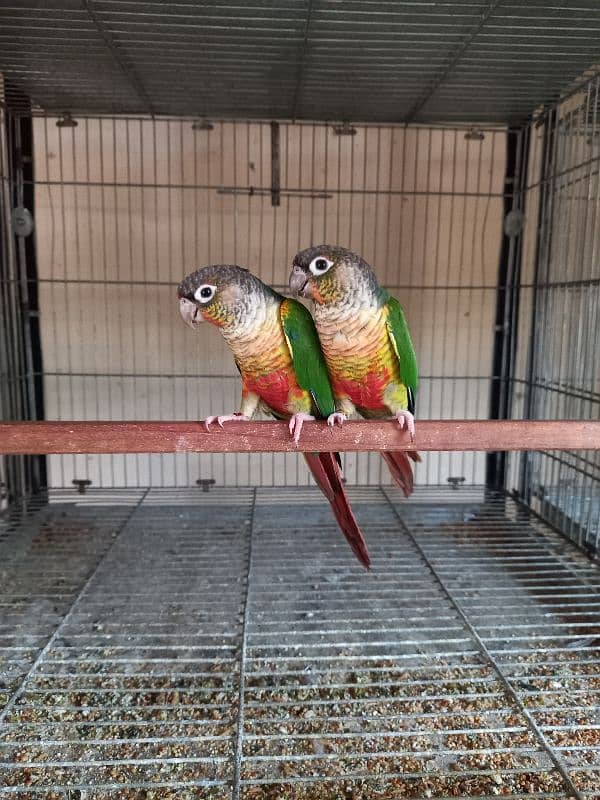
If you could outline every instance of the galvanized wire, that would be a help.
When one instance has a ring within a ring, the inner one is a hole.
[[[20,602],[0,630],[4,657],[24,661],[5,694],[8,710],[0,726],[0,796],[72,797],[74,792],[98,798],[119,791],[125,798],[152,791],[174,796],[203,792],[216,798],[331,798],[352,793],[358,800],[386,796],[550,798],[595,797],[600,772],[597,668],[600,603],[598,567],[511,498],[476,487],[419,489],[409,502],[394,491],[367,487],[348,490],[374,559],[369,575],[355,561],[316,488],[280,489],[151,490],[138,507],[140,492],[52,493],[50,505],[15,523],[0,548],[11,555],[12,581],[0,593],[5,608]],[[74,525],[97,532],[99,546],[78,573],[64,562],[64,546],[73,549]],[[41,598],[55,602],[54,615],[39,616]]]
[[[236,408],[240,382],[230,354],[214,330],[187,333],[178,317],[174,289],[181,277],[202,264],[239,262],[282,291],[286,291],[289,265],[298,248],[325,241],[347,245],[368,258],[380,279],[404,304],[418,352],[422,381],[417,403],[419,417],[488,417],[503,184],[505,131],[489,130],[481,140],[465,139],[468,129],[357,126],[354,135],[339,136],[327,125],[280,125],[280,206],[269,203],[271,169],[270,124],[215,123],[212,130],[199,130],[183,119],[83,118],[77,128],[58,128],[46,117],[33,120],[37,143],[35,180],[46,403],[49,418],[195,419]],[[50,485],[67,487],[74,478],[92,479],[95,486],[192,485],[196,479],[214,478],[218,484],[305,485],[310,479],[301,459],[291,455],[51,457]],[[430,455],[419,469],[418,480],[436,484],[456,475],[471,482],[484,480],[485,455]],[[391,480],[377,456],[349,455],[344,462],[348,482],[377,484]],[[218,192],[221,187],[236,187],[236,194]]]
[[[598,419],[600,412],[600,374],[598,370],[600,283],[598,244],[600,193],[600,122],[598,115],[600,81],[596,78],[545,117],[531,132],[531,170],[526,192],[528,205],[538,209],[537,226],[525,230],[526,244],[521,290],[519,349],[513,377],[523,401],[517,400],[512,413],[538,419],[551,418]],[[534,453],[513,458],[511,484],[532,507],[584,547],[597,551],[600,543],[600,455],[596,451],[574,453]]]
[[[0,69],[8,79],[8,100],[12,107],[29,110],[31,102],[47,111],[99,114],[137,113],[266,119],[344,120],[386,122],[523,122],[542,106],[551,104],[586,70],[597,63],[600,13],[594,0],[527,3],[487,0],[429,3],[343,2],[329,3],[324,0],[280,0],[267,4],[254,1],[233,5],[220,2],[167,4],[158,2],[133,3],[122,0],[87,0],[79,4],[53,0],[42,4],[32,1],[0,6]]]

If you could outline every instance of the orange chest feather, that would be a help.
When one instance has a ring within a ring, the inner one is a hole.
[[[384,315],[360,316],[345,328],[340,324],[338,330],[331,328],[328,335],[322,336],[323,347],[326,358],[334,392],[338,397],[348,397],[356,407],[376,411],[384,411],[388,405],[384,400],[384,394],[390,385],[400,381],[398,360],[390,340]]]

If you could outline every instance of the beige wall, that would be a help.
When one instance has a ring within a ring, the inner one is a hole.
[[[486,417],[501,223],[505,133],[488,131],[483,141],[465,140],[463,130],[358,127],[355,137],[339,137],[324,125],[281,125],[281,186],[304,192],[302,197],[282,194],[280,207],[271,207],[270,195],[223,195],[218,186],[268,187],[270,182],[270,128],[268,124],[218,123],[210,133],[192,130],[190,121],[80,120],[77,129],[59,129],[51,118],[35,120],[36,230],[39,261],[47,418],[60,419],[195,419],[236,408],[239,395],[237,372],[216,329],[195,336],[179,319],[174,287],[185,274],[204,263],[234,262],[248,267],[269,283],[285,286],[291,258],[299,248],[326,241],[357,249],[374,267],[382,283],[391,288],[406,308],[423,377],[417,408],[419,417]],[[73,477],[90,477],[96,485],[188,485],[200,477],[214,477],[218,484],[307,483],[307,472],[297,456],[265,455],[54,457],[50,460],[52,485],[69,484]],[[483,456],[430,454],[418,469],[419,482],[443,483],[449,475],[464,475],[468,481],[482,481]],[[345,461],[349,482],[388,482],[377,456],[351,455]]]

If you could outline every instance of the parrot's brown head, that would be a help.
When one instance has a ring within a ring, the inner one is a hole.
[[[265,307],[276,300],[277,296],[273,291],[247,270],[235,265],[214,265],[201,268],[184,278],[178,288],[178,295],[181,315],[185,322],[194,330],[202,321],[209,321],[226,331],[240,330],[258,322],[264,314]]]
[[[290,290],[295,294],[312,299],[317,305],[330,305],[349,302],[354,297],[360,296],[363,301],[376,298],[380,291],[374,274],[371,268],[361,257],[349,250],[338,246],[328,245],[318,245],[299,252],[294,258],[289,281]]]

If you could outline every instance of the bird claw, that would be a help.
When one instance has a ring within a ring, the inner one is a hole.
[[[216,423],[223,429],[223,422],[234,421],[249,421],[248,417],[239,413],[235,413],[233,414],[208,416],[203,423],[207,431],[210,431],[210,425]]]
[[[302,428],[305,421],[311,421],[316,418],[312,415],[300,412],[293,415],[290,420],[288,426],[290,434],[292,435],[295,443],[298,444]]]
[[[334,412],[328,416],[327,421],[328,426],[333,427],[337,424],[341,427],[346,420],[347,420],[347,416],[341,412]]]
[[[414,441],[415,435],[415,425],[414,416],[410,412],[405,410],[401,410],[396,413],[395,417],[398,422],[401,429],[409,432],[412,441]]]

